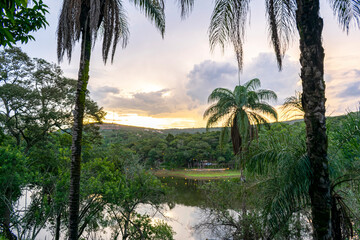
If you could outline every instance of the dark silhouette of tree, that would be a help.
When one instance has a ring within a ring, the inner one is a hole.
[[[81,147],[85,97],[89,78],[90,58],[92,47],[95,43],[98,31],[101,27],[103,34],[102,54],[104,62],[106,63],[110,49],[112,49],[111,58],[113,59],[117,44],[121,41],[123,48],[127,45],[129,32],[127,19],[123,5],[123,1],[117,0],[97,0],[93,1],[87,0],[64,0],[63,5],[59,19],[58,30],[58,60],[62,61],[65,51],[70,61],[74,43],[80,40],[81,44],[81,51],[79,71],[74,113],[74,122],[72,132],[73,138],[72,142],[71,173],[69,205],[69,239],[74,240],[79,238],[78,234],[79,202],[80,181]],[[133,0],[132,3],[140,8],[149,19],[153,22],[163,35],[165,28],[164,5],[163,0]]]
[[[312,176],[309,192],[311,200],[314,231],[315,239],[331,239],[331,208],[330,185],[327,154],[327,143],[325,111],[324,53],[322,42],[323,21],[319,14],[320,6],[320,0],[265,0],[270,39],[273,45],[279,69],[282,67],[282,60],[296,26],[300,37],[300,49],[301,77],[303,89],[302,103],[305,113],[305,118],[307,137],[307,154],[310,160]],[[239,72],[242,68],[243,48],[245,26],[249,13],[251,0],[216,0],[209,29],[210,43],[212,48],[219,43],[222,48],[227,41],[232,43],[237,57]],[[330,4],[343,30],[348,32],[353,22],[355,26],[360,27],[360,2],[356,0],[331,0]],[[178,0],[182,9],[182,16],[186,16],[193,7],[194,0]]]

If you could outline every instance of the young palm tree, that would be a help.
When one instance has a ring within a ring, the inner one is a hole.
[[[208,118],[206,127],[208,128],[220,122],[223,126],[220,137],[220,142],[223,143],[229,129],[231,130],[231,138],[233,146],[234,155],[239,155],[243,149],[247,147],[253,136],[253,126],[255,125],[260,126],[260,124],[268,124],[268,118],[272,118],[277,119],[277,111],[265,101],[278,99],[276,95],[273,91],[263,89],[257,90],[261,85],[260,80],[255,78],[247,82],[243,85],[239,85],[235,87],[234,92],[224,88],[216,88],[210,95],[208,99],[208,103],[215,102],[204,112],[204,118]],[[243,172],[244,162],[241,165],[241,178],[244,179]]]
[[[299,117],[303,118],[304,116],[304,110],[302,104],[301,92],[296,91],[294,96],[289,96],[291,97],[286,98],[283,104],[280,108],[285,119],[293,119]]]
[[[269,239],[273,239],[276,234],[288,223],[293,224],[293,217],[300,212],[304,217],[311,205],[309,190],[311,179],[310,163],[306,151],[305,135],[301,126],[290,125],[285,125],[275,131],[263,133],[259,146],[256,150],[257,151],[248,161],[247,166],[256,177],[258,183],[250,187],[258,187],[264,200],[264,205],[262,214]],[[360,131],[357,127],[360,122],[360,114],[349,114],[336,124],[331,134],[332,139],[330,147],[330,162],[331,202],[332,222],[331,226],[333,239],[351,239],[358,223],[357,211],[359,207],[357,203],[353,202],[354,197],[359,189],[360,179],[359,175],[360,171],[360,164],[354,159],[359,155],[360,149],[356,140],[360,135]],[[346,157],[342,156],[345,151]]]
[[[105,64],[109,54],[110,48],[112,48],[112,61],[117,44],[121,42],[123,48],[127,46],[129,32],[127,19],[122,0],[64,0],[58,26],[58,60],[61,61],[66,53],[70,62],[73,47],[77,41],[81,41],[81,52],[74,115],[74,121],[72,135],[71,175],[69,205],[69,239],[74,240],[79,239],[78,232],[79,196],[80,184],[81,147],[84,111],[84,104],[89,76],[89,69],[91,49],[96,40],[98,30],[102,27],[103,35],[102,54]],[[131,2],[138,6],[160,31],[163,36],[165,27],[164,4],[162,0],[132,0]]]
[[[330,187],[327,153],[327,140],[325,118],[325,94],[324,71],[324,50],[322,46],[322,37],[323,21],[319,14],[320,0],[265,0],[269,29],[270,38],[277,58],[279,70],[282,66],[282,60],[296,26],[300,37],[300,51],[301,75],[303,90],[302,99],[305,116],[307,139],[307,154],[310,160],[312,175],[310,194],[313,217],[312,221],[315,231],[315,239],[331,239],[331,213]],[[209,29],[211,49],[217,44],[223,47],[228,40],[233,44],[236,54],[240,71],[242,67],[243,47],[245,25],[248,18],[251,0],[216,0]],[[360,28],[360,2],[356,0],[330,0],[330,4],[343,30],[348,32],[353,22]],[[192,8],[194,0],[179,0],[184,17]]]

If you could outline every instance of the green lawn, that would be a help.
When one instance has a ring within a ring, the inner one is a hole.
[[[192,179],[210,179],[225,178],[229,178],[240,177],[240,171],[232,170],[227,170],[217,171],[215,170],[197,171],[189,169],[185,170],[181,170],[177,169],[179,170],[154,170],[153,172],[156,176],[161,177],[166,177],[171,176],[176,177],[180,177]]]

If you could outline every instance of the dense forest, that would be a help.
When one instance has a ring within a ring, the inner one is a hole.
[[[198,183],[196,179],[184,179],[183,196],[190,185],[202,199],[198,206],[205,217],[192,229],[209,231],[220,239],[360,239],[360,110],[336,117],[326,117],[324,68],[325,52],[322,40],[323,20],[320,14],[320,1],[297,0],[265,1],[265,15],[268,26],[268,33],[279,70],[284,67],[285,54],[297,32],[299,43],[300,76],[302,91],[286,99],[281,112],[268,103],[277,99],[276,92],[261,88],[261,81],[257,78],[242,80],[245,34],[251,7],[249,0],[215,0],[208,30],[210,48],[232,46],[237,62],[237,84],[233,90],[220,87],[213,90],[208,98],[209,105],[203,114],[207,121],[206,129],[164,130],[111,126],[107,128],[102,125],[106,112],[91,98],[88,89],[91,56],[98,36],[102,34],[102,62],[113,61],[117,45],[125,48],[129,42],[130,24],[122,0],[64,0],[58,19],[57,36],[57,56],[59,64],[67,55],[70,64],[73,51],[78,42],[81,47],[77,80],[64,77],[60,67],[43,59],[31,58],[14,45],[36,39],[30,34],[49,25],[45,17],[49,8],[43,1],[11,0],[0,2],[0,148],[0,240],[38,239],[44,232],[56,240],[67,238],[71,240],[84,239],[174,239],[175,233],[169,222],[140,211],[141,207],[150,206],[159,213],[178,204],[191,204],[188,199],[180,198],[166,180],[155,177],[159,169],[170,173],[180,169],[213,169],[238,172],[240,177]],[[342,30],[348,32],[352,26],[360,28],[360,1],[331,0],[330,6]],[[165,33],[165,2],[161,0],[129,0],[154,26],[164,39]],[[183,19],[189,16],[195,5],[196,0],[176,0]],[[300,121],[279,124],[279,114],[286,115],[293,111],[300,115]]]
[[[63,236],[68,223],[68,199],[71,147],[71,130],[67,127],[71,122],[71,109],[68,104],[74,96],[74,81],[63,77],[58,67],[41,59],[31,59],[17,48],[1,52],[2,74],[1,103],[5,110],[1,114],[0,176],[1,180],[1,233],[9,239],[27,239],[36,239],[41,229],[48,229],[56,240]],[[224,168],[239,169],[239,162],[233,151],[230,136],[223,144],[219,142],[220,128],[210,129],[158,130],[97,123],[104,117],[103,111],[88,96],[86,112],[88,124],[84,125],[80,201],[80,236],[86,238],[106,227],[111,229],[111,236],[126,239],[172,239],[173,230],[163,221],[152,222],[150,216],[137,213],[136,207],[140,204],[150,204],[159,208],[162,203],[168,202],[171,191],[152,174],[157,169],[210,168]],[[311,178],[305,144],[305,125],[303,120],[285,123],[275,123],[260,127],[250,146],[242,154],[245,169],[246,183],[236,179],[219,183],[201,184],[208,203],[203,211],[209,211],[209,222],[197,227],[228,225],[230,234],[241,239],[270,237],[280,239],[311,234],[311,228],[303,218],[310,218],[308,189]],[[359,211],[360,197],[359,189],[360,155],[360,112],[353,112],[346,115],[327,119],[333,221],[333,232],[342,238],[360,235]],[[229,210],[247,213],[237,218],[229,214]],[[32,200],[23,205],[24,195],[29,194]],[[231,191],[230,196],[224,191]]]

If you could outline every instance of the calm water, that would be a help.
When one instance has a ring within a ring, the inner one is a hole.
[[[170,177],[160,177],[161,181],[172,190],[170,190],[165,201],[162,205],[162,214],[159,213],[149,205],[142,205],[136,210],[140,213],[145,213],[156,219],[160,219],[164,220],[172,227],[175,232],[174,238],[177,240],[194,240],[217,239],[209,232],[204,232],[194,231],[193,228],[196,224],[201,223],[205,216],[204,215],[200,207],[205,201],[205,195],[199,187],[202,185],[207,183],[208,181],[189,180],[189,179]],[[31,191],[27,191],[19,200],[18,209],[24,208],[26,205],[28,206],[30,202]],[[42,230],[39,234],[36,239],[45,239],[49,240],[53,238],[50,232],[46,230]],[[110,233],[102,233],[100,235],[94,236],[91,239],[110,239]]]
[[[190,179],[171,177],[160,177],[161,181],[171,189],[167,198],[168,203],[164,203],[163,205],[166,210],[164,215],[170,219],[165,219],[169,225],[173,227],[173,229],[176,233],[174,237],[177,240],[195,240],[216,239],[208,232],[202,232],[194,231],[193,227],[197,224],[202,222],[205,217],[200,207],[205,204],[205,197],[204,193],[199,187],[209,181],[201,181]]]

